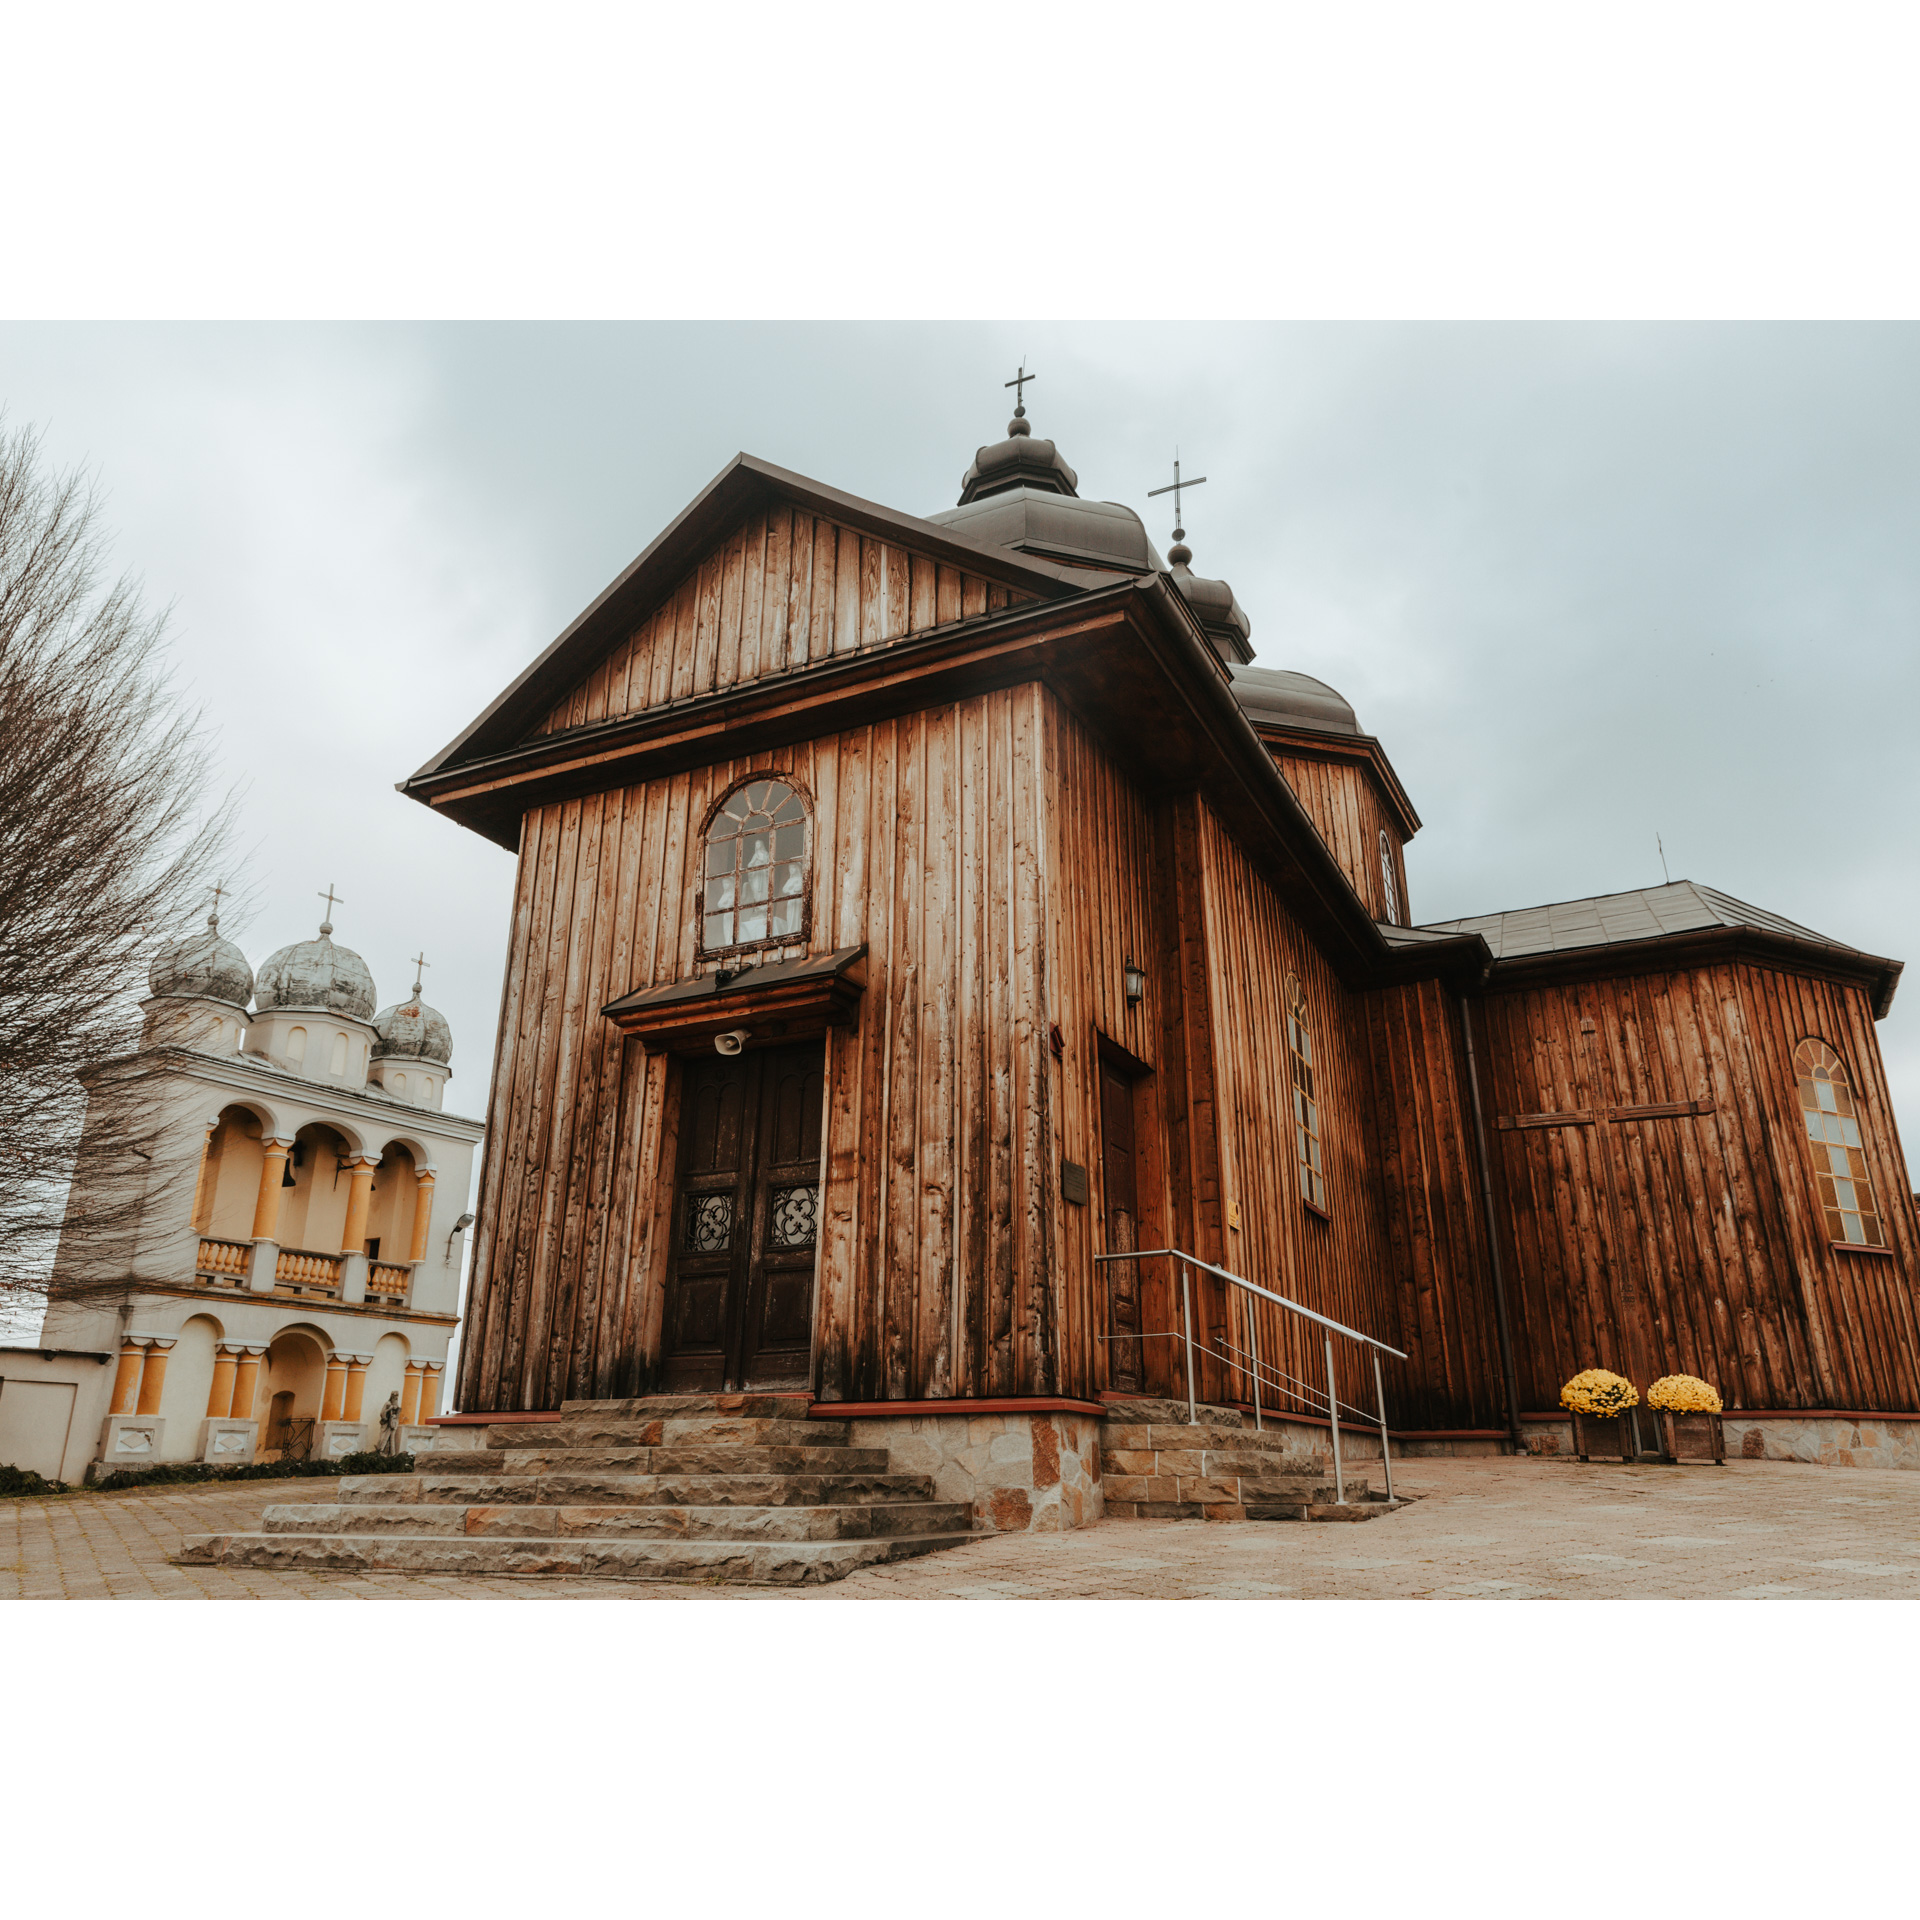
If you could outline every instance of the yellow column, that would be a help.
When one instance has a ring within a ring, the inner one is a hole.
[[[431,1217],[435,1178],[435,1173],[428,1168],[417,1171],[416,1196],[409,1261],[419,1263],[425,1255]]]
[[[214,1143],[220,1124],[217,1115],[207,1126],[191,1219],[192,1228],[196,1233],[205,1234],[210,1223],[216,1180],[217,1158],[214,1151]]]
[[[125,1337],[121,1345],[110,1410],[113,1416],[134,1413],[139,1390],[145,1342]]]
[[[206,1411],[208,1417],[227,1418],[233,1400],[236,1354],[231,1348],[223,1344],[217,1348],[213,1378]]]
[[[403,1381],[401,1412],[402,1425],[413,1425],[418,1423],[422,1381],[420,1366],[418,1362],[409,1362]]]
[[[253,1239],[276,1240],[283,1189],[284,1170],[292,1142],[269,1138],[263,1142],[264,1150],[263,1167],[253,1227]]]
[[[345,1357],[334,1353],[328,1358],[321,1421],[335,1421],[342,1418],[347,1370]]]
[[[433,1363],[423,1363],[418,1419],[422,1423],[431,1420],[438,1412],[441,1367]]]
[[[165,1341],[155,1340],[149,1346],[141,1376],[138,1398],[134,1411],[142,1415],[159,1413],[170,1350],[175,1341],[169,1339]]]
[[[350,1423],[361,1420],[367,1372],[370,1356],[348,1356],[349,1368],[346,1381],[344,1405],[341,1417]]]
[[[237,1362],[229,1417],[239,1419],[254,1419],[258,1371],[264,1348],[242,1348],[237,1353]]]
[[[341,1252],[348,1254],[363,1252],[373,1177],[378,1158],[362,1156],[353,1163]]]

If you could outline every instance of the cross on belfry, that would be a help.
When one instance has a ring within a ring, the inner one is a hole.
[[[222,896],[228,891],[220,884],[216,883],[210,889],[212,897],[212,908],[209,918],[209,925],[217,931],[219,912],[219,902]]]
[[[331,923],[331,914],[333,906],[337,904],[344,904],[344,899],[335,895],[331,883],[323,896],[327,903],[326,917],[321,929],[322,934],[330,934],[332,930]]]
[[[1027,375],[1024,370],[1024,358],[1020,365],[1015,379],[1009,381],[1003,384],[1016,390],[1016,412],[1024,413],[1024,385],[1038,378],[1034,375]]]
[[[422,980],[420,976],[429,963],[424,959],[424,949],[421,954],[413,957],[413,963],[416,969],[416,978],[413,991],[417,997],[422,990]]]
[[[1174,539],[1179,540],[1185,539],[1180,496],[1183,489],[1206,483],[1206,476],[1191,480],[1183,480],[1181,473],[1180,462],[1176,452],[1174,464],[1174,480],[1167,486],[1150,490],[1147,497],[1152,498],[1171,492],[1175,498],[1175,518]]]

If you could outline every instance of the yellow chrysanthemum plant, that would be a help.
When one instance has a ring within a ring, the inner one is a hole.
[[[1648,1405],[1657,1410],[1677,1414],[1720,1414],[1723,1410],[1723,1403],[1715,1388],[1698,1377],[1683,1374],[1662,1377],[1650,1387],[1647,1397]]]
[[[1623,1414],[1638,1404],[1639,1395],[1630,1381],[1605,1369],[1589,1369],[1576,1375],[1561,1388],[1561,1405],[1568,1409],[1594,1418],[1604,1418]]]

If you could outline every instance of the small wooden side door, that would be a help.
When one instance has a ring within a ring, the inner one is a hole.
[[[1102,1165],[1102,1198],[1106,1253],[1130,1252],[1138,1246],[1138,1220],[1133,1082],[1105,1058],[1101,1061]],[[1115,1392],[1140,1392],[1144,1376],[1139,1263],[1131,1259],[1104,1264],[1109,1304],[1109,1377]]]
[[[816,1042],[731,1057],[699,1056],[686,1066],[681,1095],[681,1141],[660,1382],[670,1392],[809,1385],[819,1194],[824,1045]]]

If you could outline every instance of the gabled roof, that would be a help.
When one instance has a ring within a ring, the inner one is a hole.
[[[1485,938],[1496,960],[1622,944],[1715,927],[1748,927],[1854,953],[1858,951],[1770,912],[1685,879],[1667,885],[1447,921],[1425,923],[1428,930],[1450,933],[1477,932]]]
[[[1046,600],[1101,584],[1081,572],[1027,556],[845,493],[742,452],[735,457],[634,561],[463,731],[412,776],[412,781],[509,748],[672,593],[686,573],[747,515],[776,502],[789,503]]]
[[[1775,954],[1789,954],[1860,979],[1874,991],[1876,1017],[1886,1016],[1903,964],[1874,956],[1712,888],[1685,880],[1667,885],[1427,924],[1423,931],[1447,934],[1479,934],[1493,954],[1495,977],[1520,965],[1535,973],[1542,963],[1555,956],[1598,958],[1660,943],[1679,945],[1705,937],[1747,934]]]

